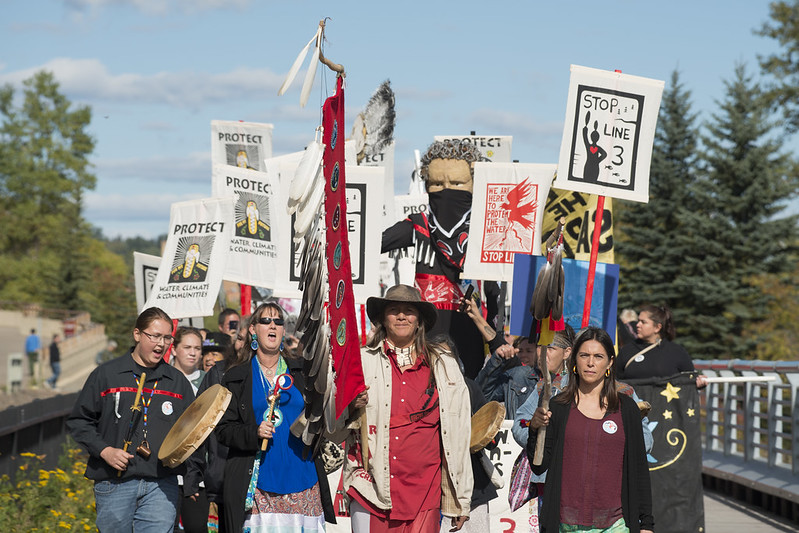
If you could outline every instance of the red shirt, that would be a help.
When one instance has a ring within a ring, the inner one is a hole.
[[[622,517],[621,496],[622,477],[625,435],[620,411],[606,414],[604,418],[599,420],[589,418],[582,414],[576,406],[572,405],[565,430],[563,453],[562,485],[560,503],[560,517],[562,524],[592,526],[598,528],[607,528]]]
[[[354,490],[349,491],[351,496],[371,513],[393,520],[414,520],[422,510],[439,509],[441,497],[441,466],[442,448],[440,436],[440,414],[438,406],[438,392],[431,378],[431,369],[419,356],[414,365],[402,372],[397,365],[394,350],[386,350],[392,365],[392,389],[389,456],[390,488],[392,508],[386,512],[369,503]]]

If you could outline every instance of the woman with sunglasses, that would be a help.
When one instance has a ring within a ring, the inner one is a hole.
[[[178,489],[177,474],[185,474],[185,463],[173,469],[165,467],[158,459],[158,452],[169,430],[194,399],[192,387],[182,373],[162,360],[172,342],[172,320],[162,309],[152,307],[142,312],[137,319],[133,331],[135,344],[127,355],[113,359],[98,366],[89,376],[67,421],[67,426],[73,438],[90,453],[85,476],[95,482],[94,489],[97,513],[96,526],[101,531],[171,531],[175,523]],[[139,411],[131,410],[140,389]]]
[[[335,522],[328,484],[320,462],[303,453],[304,444],[288,430],[292,423],[304,409],[302,359],[287,358],[284,343],[284,311],[277,303],[261,304],[252,315],[245,346],[251,349],[251,356],[228,369],[221,383],[232,392],[231,402],[215,430],[219,443],[228,447],[223,490],[223,509],[224,531],[237,532],[244,528],[252,532],[272,530],[291,531],[323,531],[325,519]],[[270,418],[270,400],[280,392]]]

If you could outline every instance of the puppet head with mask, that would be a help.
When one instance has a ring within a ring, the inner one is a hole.
[[[431,234],[438,247],[442,249],[455,265],[461,265],[468,235],[472,199],[474,163],[485,159],[479,150],[472,144],[465,140],[457,139],[450,139],[443,141],[437,141],[430,145],[421,160],[421,176],[425,181],[429,199]]]

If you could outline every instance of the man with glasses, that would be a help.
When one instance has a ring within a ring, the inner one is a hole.
[[[89,452],[85,476],[93,481],[97,513],[97,526],[100,531],[171,531],[175,520],[178,495],[177,475],[184,475],[187,467],[182,464],[175,468],[167,468],[157,459],[160,448],[171,428],[194,399],[193,388],[181,372],[162,360],[174,341],[172,319],[160,308],[148,308],[139,316],[132,333],[136,345],[126,354],[99,365],[89,376],[67,421],[67,426],[73,438]],[[132,409],[138,395],[141,390],[137,411]]]

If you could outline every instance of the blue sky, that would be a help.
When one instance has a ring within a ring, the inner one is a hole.
[[[336,87],[333,74],[320,67],[308,106],[301,110],[298,103],[302,74],[284,97],[276,93],[296,55],[314,33],[319,20],[328,16],[324,54],[347,69],[347,126],[382,81],[389,79],[396,94],[395,165],[396,192],[405,193],[413,162],[413,149],[424,150],[437,134],[513,135],[513,159],[535,163],[557,163],[571,63],[668,81],[677,68],[701,121],[717,110],[714,102],[724,96],[723,80],[731,78],[736,61],[748,64],[750,74],[758,75],[757,56],[777,49],[775,43],[751,33],[769,17],[767,0],[688,1],[654,2],[644,0],[476,2],[352,2],[224,0],[0,0],[0,82],[16,85],[42,67],[53,71],[70,100],[93,107],[91,131],[97,142],[92,161],[98,181],[96,190],[86,196],[86,218],[109,236],[155,236],[166,232],[171,202],[211,196],[210,120],[239,120],[274,123],[273,155],[303,150],[319,122],[321,101]],[[785,148],[796,148],[795,138]]]

